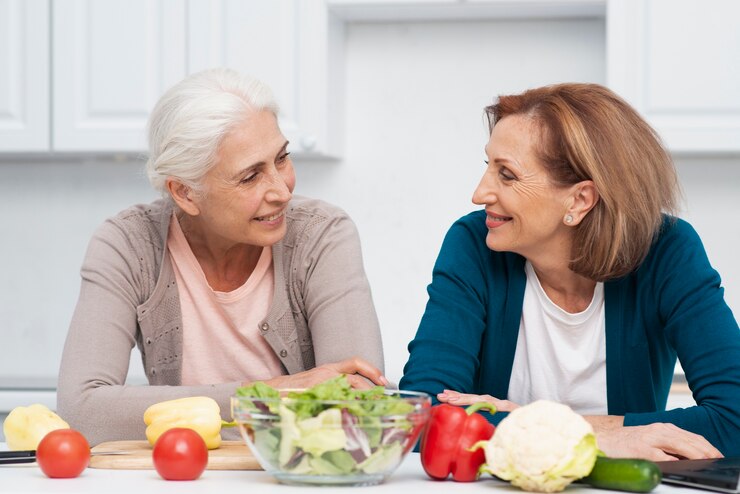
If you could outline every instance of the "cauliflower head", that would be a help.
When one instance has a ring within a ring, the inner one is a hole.
[[[571,410],[568,406],[545,400],[540,400],[514,410],[501,422],[492,438],[485,446],[486,465],[483,469],[500,478],[508,481],[526,491],[541,492],[558,492],[563,490],[568,484],[589,474],[593,468],[598,452],[595,435],[591,426],[584,418]]]

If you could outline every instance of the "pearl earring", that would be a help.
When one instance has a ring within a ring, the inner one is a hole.
[[[568,224],[572,223],[573,219],[574,219],[572,215],[569,214],[565,216],[565,222]]]

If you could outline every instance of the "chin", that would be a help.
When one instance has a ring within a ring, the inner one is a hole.
[[[504,242],[499,239],[495,239],[491,238],[491,235],[488,235],[486,239],[486,244],[489,249],[498,252],[504,252],[510,250],[509,246]]]
[[[282,240],[285,236],[287,232],[287,228],[283,227],[283,228],[269,232],[267,232],[258,239],[255,239],[257,244],[263,246],[271,246],[277,243]]]

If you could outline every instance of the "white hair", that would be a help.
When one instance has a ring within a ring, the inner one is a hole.
[[[166,178],[174,177],[198,193],[202,192],[201,180],[215,163],[215,156],[223,137],[251,113],[266,109],[277,115],[278,106],[269,87],[257,80],[227,68],[217,68],[202,71],[188,76],[167,91],[160,99],[150,114],[148,125],[149,157],[145,168],[152,186],[163,194],[167,195]]]

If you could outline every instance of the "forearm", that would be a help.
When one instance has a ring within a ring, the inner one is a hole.
[[[623,426],[624,424],[624,416],[614,416],[609,415],[605,416],[583,416],[592,426],[596,434],[605,431],[613,430]]]
[[[103,441],[145,439],[143,416],[145,410],[151,405],[162,401],[191,396],[209,396],[217,401],[221,409],[221,417],[230,421],[230,398],[240,383],[227,383],[215,385],[199,386],[145,386],[107,385],[90,383],[86,386],[60,386],[57,396],[57,411],[72,427],[83,433],[92,446]]]

